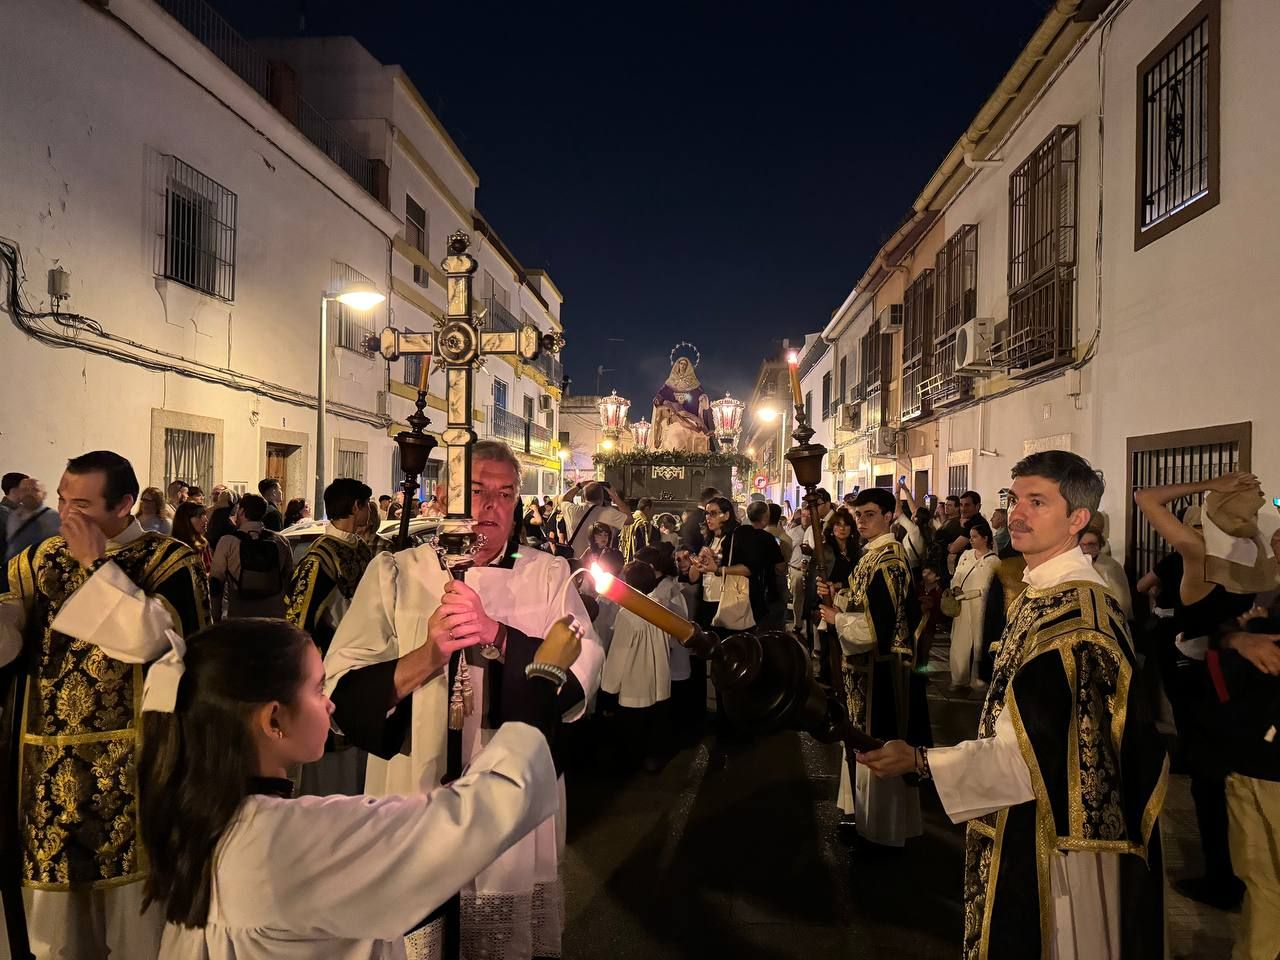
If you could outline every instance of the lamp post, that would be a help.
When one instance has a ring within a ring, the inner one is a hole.
[[[325,519],[324,499],[325,479],[325,423],[327,412],[328,303],[334,301],[362,312],[369,311],[387,298],[370,283],[363,281],[346,281],[339,288],[322,294],[322,319],[320,333],[318,371],[315,490],[313,508],[313,516],[318,519]]]

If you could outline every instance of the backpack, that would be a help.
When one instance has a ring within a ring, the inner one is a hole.
[[[233,534],[239,542],[240,565],[241,571],[237,585],[239,600],[258,600],[282,596],[284,588],[279,547],[274,536],[265,533],[256,539],[245,533],[237,531]]]

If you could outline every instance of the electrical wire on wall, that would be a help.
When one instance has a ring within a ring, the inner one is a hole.
[[[171,373],[314,410],[317,404],[316,396],[281,384],[244,374],[225,367],[218,367],[155,348],[108,332],[94,319],[78,314],[31,310],[22,291],[26,278],[19,244],[0,236],[0,259],[9,277],[5,287],[4,307],[16,327],[40,343],[59,349],[74,349],[138,366],[160,374]],[[329,402],[327,412],[344,419],[384,429],[392,423],[390,417],[344,404]]]

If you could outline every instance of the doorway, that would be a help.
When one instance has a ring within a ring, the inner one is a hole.
[[[286,491],[290,489],[288,481],[288,458],[299,448],[287,444],[267,442],[266,447],[266,466],[265,477],[279,481],[282,491]]]

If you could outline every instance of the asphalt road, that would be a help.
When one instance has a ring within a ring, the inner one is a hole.
[[[684,957],[785,958],[934,958],[960,955],[963,830],[947,821],[930,787],[922,791],[926,832],[901,851],[845,847],[835,836],[839,748],[820,744],[802,734],[786,733],[750,743],[716,737],[712,716],[705,732],[685,736],[685,745],[658,775],[617,761],[612,746],[618,739],[601,720],[580,731],[578,749],[569,773],[569,849],[564,871],[567,900],[566,958],[610,957],[619,960]],[[974,735],[980,701],[946,696],[944,685],[935,680],[929,701],[937,742],[948,743]]]

